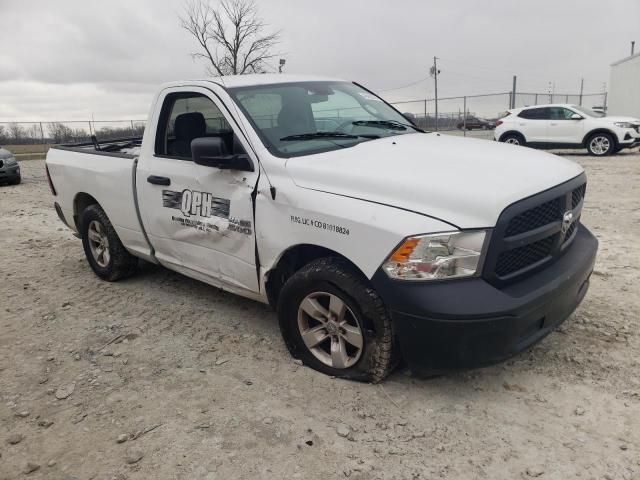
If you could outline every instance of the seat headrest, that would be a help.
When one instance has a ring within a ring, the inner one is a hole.
[[[174,130],[176,139],[190,141],[196,138],[204,136],[206,132],[206,123],[203,114],[199,112],[191,112],[178,115],[175,120]]]

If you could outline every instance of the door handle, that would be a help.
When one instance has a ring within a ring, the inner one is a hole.
[[[147,177],[147,182],[152,184],[165,186],[169,186],[171,183],[170,178],[162,176],[151,175]]]
[[[557,126],[557,123],[550,123],[551,126]]]

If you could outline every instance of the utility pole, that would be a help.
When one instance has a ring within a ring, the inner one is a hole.
[[[438,131],[438,84],[437,80],[439,72],[437,68],[437,58],[435,55],[433,58],[433,66],[430,73],[434,78],[435,105],[435,130]]]
[[[516,107],[516,89],[517,77],[515,74],[513,77],[512,93],[511,100],[511,104],[510,108],[512,108],[512,109]]]
[[[580,91],[579,100],[579,105],[582,106],[583,96],[584,78],[582,78],[581,81]]]

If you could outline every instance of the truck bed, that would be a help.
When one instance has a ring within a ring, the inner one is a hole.
[[[68,226],[79,233],[80,223],[79,216],[87,202],[93,203],[92,198],[101,205],[114,227],[123,243],[130,250],[144,257],[150,255],[150,248],[144,236],[137,208],[136,179],[137,154],[140,148],[140,138],[130,138],[101,143],[97,151],[93,143],[53,146],[47,154],[46,163],[56,194],[54,198]]]

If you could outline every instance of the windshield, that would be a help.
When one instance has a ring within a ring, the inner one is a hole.
[[[282,157],[292,157],[351,147],[362,142],[378,138],[420,131],[398,112],[375,95],[352,83],[323,81],[325,82],[305,82],[242,87],[228,89],[230,94],[257,131],[266,147],[275,155]]]
[[[573,105],[570,107],[578,111],[583,114],[592,117],[599,118],[604,116],[605,115],[596,112],[589,108],[581,106]]]

